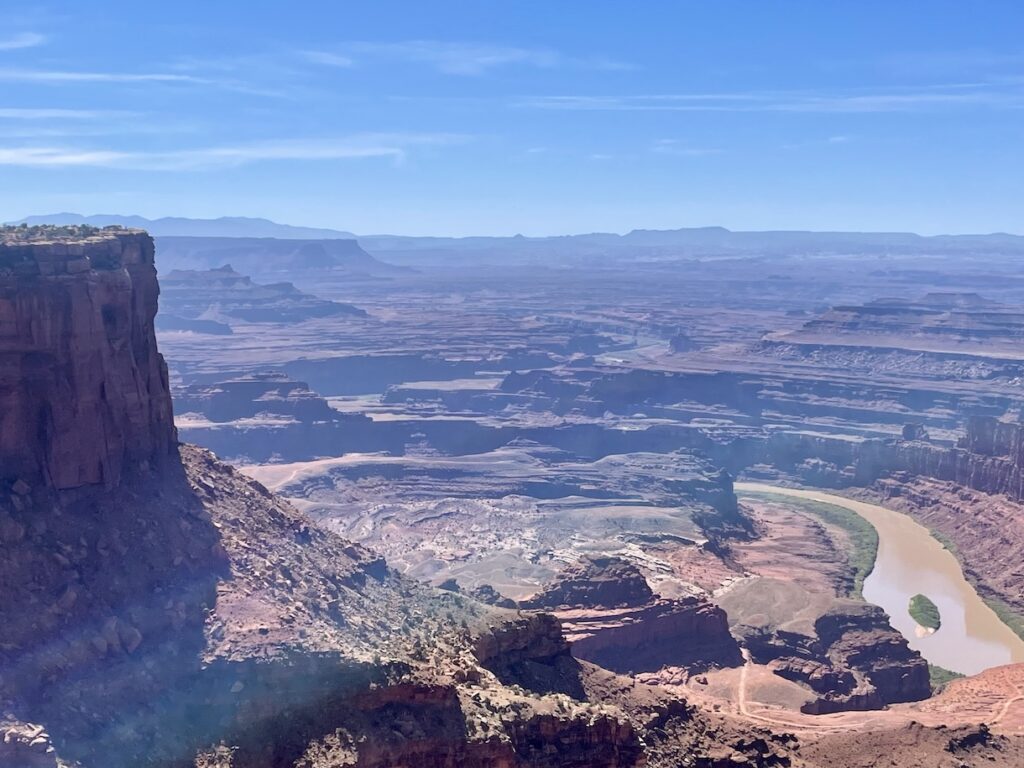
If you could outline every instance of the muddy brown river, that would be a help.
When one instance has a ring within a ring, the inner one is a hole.
[[[851,510],[870,522],[879,533],[879,548],[874,568],[864,582],[864,599],[883,608],[890,616],[892,625],[908,639],[910,645],[931,663],[950,670],[970,675],[991,667],[1014,662],[1024,662],[1024,642],[984,603],[964,576],[958,561],[927,529],[908,516],[879,506],[813,490],[801,490],[756,483],[736,483],[736,491],[763,492],[828,503]],[[927,596],[937,605],[941,615],[941,627],[931,635],[918,626],[907,611],[910,598],[919,593]]]

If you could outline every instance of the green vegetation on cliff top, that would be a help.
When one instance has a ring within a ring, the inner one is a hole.
[[[101,233],[124,231],[123,227],[114,225],[101,228],[89,225],[36,225],[30,226],[22,224],[19,225],[0,225],[0,242],[7,243],[21,243],[37,241],[80,239],[96,236]]]

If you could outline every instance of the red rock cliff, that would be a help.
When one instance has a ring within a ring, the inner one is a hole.
[[[152,239],[145,232],[106,230],[72,242],[5,237],[0,246],[0,480],[44,485],[61,490],[93,485],[115,486],[127,469],[162,463],[176,443],[166,367],[156,347],[154,328],[158,290]]]

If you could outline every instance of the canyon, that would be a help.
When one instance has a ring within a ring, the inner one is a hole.
[[[855,766],[909,740],[905,765],[1018,764],[1024,754],[1021,666],[996,667],[932,691],[927,662],[857,586],[863,574],[850,526],[787,502],[738,494],[734,479],[828,488],[904,511],[949,541],[973,587],[1012,619],[1021,610],[1019,385],[1012,349],[1022,288],[1000,274],[969,292],[955,258],[926,279],[893,260],[863,269],[876,255],[827,259],[814,271],[798,259],[746,258],[645,262],[577,268],[422,263],[396,268],[350,241],[222,242],[233,238],[159,239],[131,229],[29,228],[6,230],[0,248],[0,582],[5,596],[0,641],[0,764],[42,766],[185,765],[229,768],[433,765]],[[911,294],[904,302],[875,303],[882,287]]]
[[[224,352],[214,367],[204,338],[171,339],[173,366],[186,386],[219,388],[238,377],[271,370],[303,383],[334,411],[354,420],[282,418],[276,407],[253,401],[248,417],[214,423],[199,412],[178,421],[186,437],[209,446],[291,500],[322,524],[381,551],[410,575],[506,602],[526,599],[592,554],[623,559],[643,572],[659,600],[697,599],[717,604],[716,593],[751,575],[736,553],[764,533],[730,491],[732,478],[833,489],[917,516],[955,549],[971,585],[1012,624],[1021,609],[1020,571],[1012,557],[1022,542],[1015,497],[1013,417],[1019,407],[1020,364],[1014,352],[1023,294],[1009,258],[986,252],[981,270],[950,253],[937,254],[922,272],[917,251],[809,254],[660,252],[655,259],[624,248],[581,269],[577,256],[521,266],[514,257],[472,265],[466,259],[480,244],[434,243],[428,250],[409,247],[397,261],[414,270],[371,284],[317,269],[304,285],[326,299],[360,306],[366,319],[279,323],[287,349],[262,325],[260,363]],[[896,698],[928,696],[918,665],[913,684],[893,686]],[[849,590],[834,584],[820,610],[841,610]],[[381,261],[395,257],[398,241],[384,243],[362,240]],[[804,681],[794,707],[810,706],[816,692]],[[893,633],[890,625],[862,616],[868,633]],[[683,681],[691,672],[668,664],[660,678]],[[787,659],[807,658],[808,645],[793,638]],[[618,623],[633,628],[635,608],[621,609]],[[344,329],[350,335],[325,343],[326,328]],[[848,665],[826,679],[857,679]],[[609,607],[590,607],[598,624]],[[821,650],[815,663],[834,665]]]

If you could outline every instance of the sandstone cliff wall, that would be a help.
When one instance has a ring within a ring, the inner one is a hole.
[[[158,291],[152,238],[139,231],[104,232],[76,242],[0,241],[0,482],[38,484],[61,490],[93,485],[114,486],[127,469],[161,463],[176,443],[165,362],[157,351],[154,328]]]
[[[810,433],[780,432],[755,443],[752,462],[770,465],[791,473],[808,483],[834,487],[865,486],[896,473],[905,473],[947,481],[984,493],[1005,495],[1017,501],[1024,500],[1024,425],[1002,421],[986,415],[969,418],[966,434],[954,448],[933,444],[923,440],[858,440]]]

